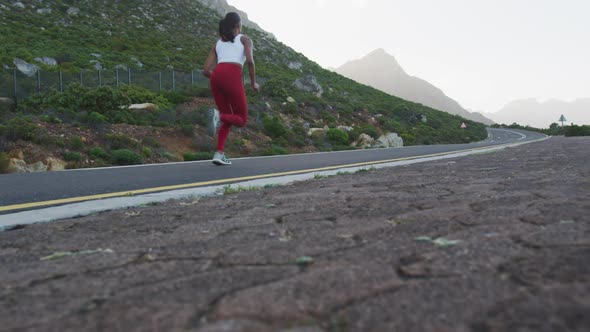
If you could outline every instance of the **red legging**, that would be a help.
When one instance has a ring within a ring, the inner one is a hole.
[[[229,63],[220,63],[215,68],[210,78],[211,87],[214,99],[220,113],[221,120],[222,124],[219,130],[218,135],[217,151],[224,151],[224,145],[232,125],[242,127],[246,125],[248,109],[247,108],[247,101],[243,84],[242,72],[242,68],[239,64]]]

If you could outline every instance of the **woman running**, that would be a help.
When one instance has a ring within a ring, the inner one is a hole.
[[[216,151],[213,158],[213,163],[217,165],[230,165],[231,161],[224,153],[224,145],[232,125],[242,127],[246,125],[248,112],[247,107],[247,101],[243,84],[242,67],[245,61],[248,66],[251,86],[257,93],[260,87],[256,82],[252,40],[245,35],[241,34],[241,19],[237,13],[230,12],[220,21],[219,28],[220,39],[216,43],[209,53],[203,71],[203,75],[210,78],[210,83],[214,99],[218,109],[209,110],[209,116],[208,131],[213,137],[218,130],[218,138]],[[216,61],[217,63],[213,72],[210,71]]]

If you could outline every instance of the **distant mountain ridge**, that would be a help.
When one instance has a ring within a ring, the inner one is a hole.
[[[394,57],[382,49],[377,49],[360,59],[349,61],[340,67],[335,69],[337,73],[390,94],[409,100],[452,114],[461,116],[468,119],[486,124],[491,124],[494,122],[480,113],[472,113],[466,110],[456,101],[445,95],[443,91],[432,84],[420,78],[408,75]]]
[[[554,99],[543,102],[533,98],[512,101],[496,113],[487,113],[485,114],[499,124],[508,124],[517,123],[521,125],[527,125],[538,128],[548,128],[553,123],[558,123],[559,118],[563,114],[567,120],[566,124],[573,123],[577,125],[590,125],[590,98],[582,98],[569,102]]]

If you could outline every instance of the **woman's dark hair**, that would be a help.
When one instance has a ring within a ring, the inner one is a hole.
[[[233,12],[229,12],[221,21],[220,19],[219,28],[219,33],[223,41],[227,41],[234,42],[235,36],[233,33],[234,28],[238,27],[241,22],[241,18],[237,13]]]

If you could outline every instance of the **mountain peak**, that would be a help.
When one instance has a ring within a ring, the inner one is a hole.
[[[348,62],[335,70],[342,75],[361,83],[368,85],[385,92],[402,98],[423,104],[436,109],[442,110],[448,113],[459,115],[472,120],[484,123],[492,123],[492,121],[478,114],[472,114],[462,108],[459,103],[445,95],[443,91],[426,81],[422,79],[408,75],[397,61],[395,57],[382,48],[377,48],[362,58]]]
[[[369,59],[373,60],[374,59],[378,59],[382,61],[394,62],[395,64],[399,66],[399,65],[395,57],[382,48],[379,48],[374,50],[361,59]]]

